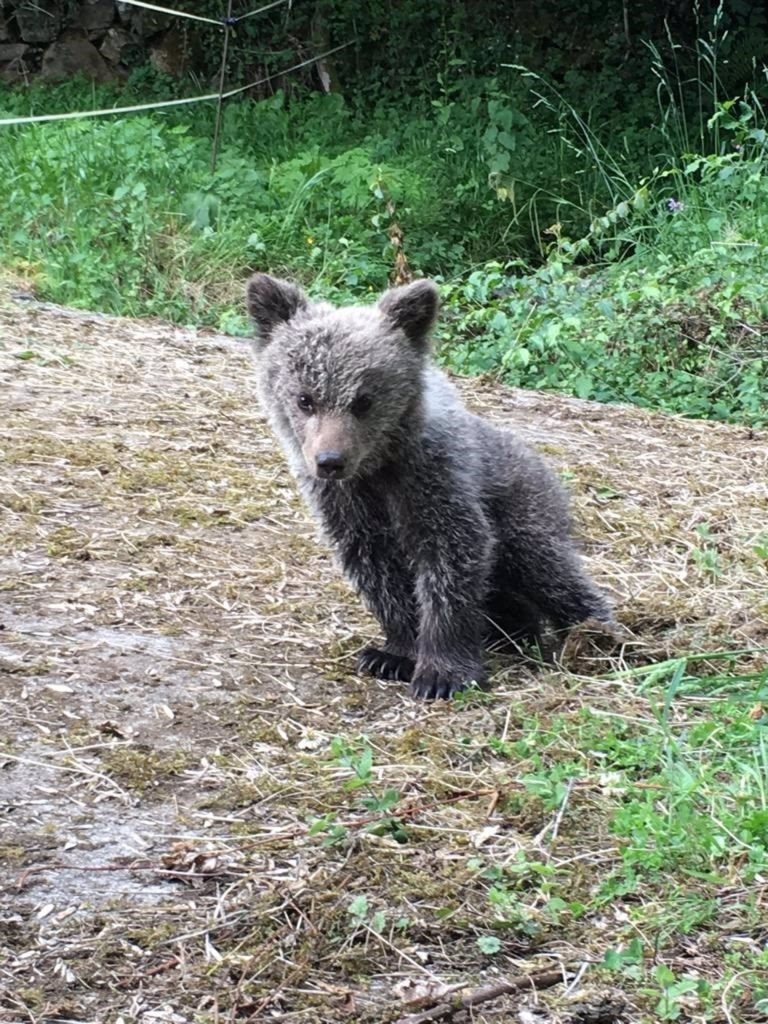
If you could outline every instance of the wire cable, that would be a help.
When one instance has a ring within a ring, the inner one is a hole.
[[[222,93],[217,92],[194,97],[129,106],[98,109],[55,114],[0,118],[0,127],[79,119],[117,114],[121,114],[167,108],[214,100],[227,99],[322,60],[331,55],[352,45],[354,39],[287,68],[243,86],[238,87]]]

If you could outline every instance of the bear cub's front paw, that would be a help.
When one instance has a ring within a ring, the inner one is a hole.
[[[467,669],[446,667],[442,668],[426,665],[418,669],[411,682],[411,695],[417,699],[429,701],[439,699],[449,699],[455,694],[465,689],[472,683],[482,685],[485,680],[485,672],[481,665],[473,669]]]
[[[380,679],[408,682],[412,679],[415,666],[413,660],[407,657],[398,655],[372,647],[367,647],[360,652],[357,661],[358,674],[373,676]]]

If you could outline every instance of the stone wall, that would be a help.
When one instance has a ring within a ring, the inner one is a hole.
[[[30,81],[34,79],[55,82],[80,74],[98,82],[118,82],[126,78],[133,68],[149,63],[165,73],[181,75],[189,67],[191,43],[190,21],[137,7],[115,0],[0,0],[0,80],[13,83]]]

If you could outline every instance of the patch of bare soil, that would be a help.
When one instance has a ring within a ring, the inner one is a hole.
[[[394,1020],[406,1012],[397,994],[410,986],[478,985],[589,959],[587,931],[510,944],[492,963],[475,941],[487,932],[487,911],[466,864],[475,847],[493,848],[500,861],[541,838],[548,819],[525,803],[503,810],[497,794],[515,783],[514,764],[474,751],[467,736],[513,737],[523,718],[585,703],[605,709],[633,707],[631,684],[594,678],[611,668],[678,653],[767,643],[768,601],[760,566],[743,554],[768,523],[767,440],[749,431],[511,390],[483,381],[461,385],[471,405],[520,431],[568,475],[593,574],[614,594],[628,637],[609,655],[585,636],[570,646],[563,671],[535,671],[524,662],[499,662],[492,698],[451,706],[419,707],[396,685],[356,679],[351,655],[377,632],[319,544],[256,405],[247,345],[153,323],[80,314],[8,296],[0,313],[0,1021],[161,1022]],[[362,735],[374,749],[374,791],[396,790],[414,840],[368,831],[357,793],[342,788],[351,772],[333,738]],[[594,831],[600,788],[580,796],[583,815],[557,825],[569,858],[590,858],[606,839]],[[508,1020],[520,997],[477,1006],[472,1021]],[[568,1020],[567,999],[542,1018],[531,1001],[528,1019]],[[324,841],[334,823],[347,831],[338,845]],[[326,832],[312,834],[308,824],[326,815]]]

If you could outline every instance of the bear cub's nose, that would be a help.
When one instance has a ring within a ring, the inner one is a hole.
[[[343,475],[345,464],[344,456],[338,451],[329,450],[320,452],[316,457],[316,463],[318,476],[322,478],[339,478]]]

